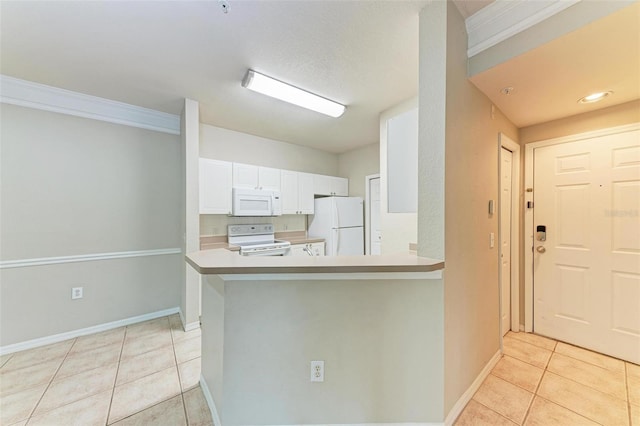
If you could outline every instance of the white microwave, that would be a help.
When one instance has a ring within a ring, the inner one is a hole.
[[[233,216],[278,216],[282,215],[281,193],[277,191],[261,190],[239,188],[233,188],[232,213]]]

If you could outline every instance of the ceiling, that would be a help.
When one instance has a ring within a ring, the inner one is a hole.
[[[337,153],[379,141],[379,113],[417,94],[418,76],[418,13],[430,0],[396,1],[275,1],[228,0],[229,12],[224,14],[218,1],[0,1],[0,73],[11,76],[171,113],[180,114],[184,97],[200,101],[200,122]],[[475,77],[474,81],[518,127],[576,113],[575,101],[591,83],[594,68],[603,87],[609,73],[618,82],[628,79],[629,67],[638,74],[637,15],[634,44],[610,45],[629,39],[627,31],[619,35],[620,28],[629,26],[629,19],[574,33],[547,47],[538,48]],[[248,67],[349,106],[343,116],[335,119],[277,101],[242,88],[240,83]],[[493,0],[456,0],[456,6],[466,18]],[[586,61],[584,55],[570,60],[569,52],[586,54],[596,48],[606,51],[607,64]],[[554,104],[559,87],[571,97],[571,106]],[[509,84],[517,89],[508,99],[499,97],[499,88]],[[606,101],[620,103],[617,89],[616,96]],[[627,96],[638,98],[638,92]]]
[[[492,100],[495,105],[519,128],[591,111],[635,100],[640,98],[640,1],[534,49],[472,77],[471,81]],[[591,93],[613,91],[612,95],[597,103],[587,104],[577,103],[579,99]],[[513,87],[511,95],[505,95],[500,91],[506,87]]]

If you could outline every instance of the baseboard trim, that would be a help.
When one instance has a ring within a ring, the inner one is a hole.
[[[214,426],[222,426],[215,403],[212,396],[205,379],[203,375],[200,375],[200,385],[204,396],[212,416]]]
[[[197,329],[201,327],[200,321],[195,321],[190,323],[186,323],[186,321],[181,309],[180,307],[178,313],[179,314],[182,325],[185,332],[191,331]]]
[[[182,254],[182,248],[168,248],[166,249],[160,249],[142,250],[121,252],[99,253],[80,255],[38,258],[0,261],[0,269],[28,267],[35,266],[93,261],[138,257],[155,256],[163,255]]]
[[[445,420],[445,426],[449,426],[453,425],[475,393],[492,370],[502,357],[502,351],[498,350],[476,378],[469,388],[463,394],[449,412]]]
[[[0,347],[0,355],[8,354],[24,350],[31,349],[82,336],[100,332],[149,320],[175,314],[179,312],[179,308],[175,307],[167,309],[137,316],[111,322],[85,328],[71,331],[35,339],[13,344],[7,345]]]
[[[58,88],[0,74],[1,93],[0,102],[25,107],[70,115],[150,130],[177,135],[180,135],[180,116],[107,99]]]

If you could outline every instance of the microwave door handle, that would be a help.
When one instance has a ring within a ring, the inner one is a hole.
[[[274,215],[275,213],[275,194],[273,193],[271,193],[270,197],[271,199],[270,208],[271,206],[270,211],[271,215]]]

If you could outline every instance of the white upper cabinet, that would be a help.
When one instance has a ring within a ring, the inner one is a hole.
[[[281,191],[281,170],[279,169],[263,167],[259,167],[258,174],[258,183],[259,189],[278,191]]]
[[[314,208],[313,175],[306,173],[285,170],[281,170],[281,180],[282,214],[313,214]]]
[[[199,210],[200,214],[231,214],[232,208],[232,163],[223,161],[199,158]]]
[[[279,191],[281,190],[281,183],[280,170],[278,169],[263,167],[238,163],[233,163],[233,187],[239,188],[256,189]]]
[[[301,214],[314,214],[314,189],[313,174],[298,172],[298,204]]]
[[[339,177],[320,175],[313,175],[314,183],[314,193],[318,195],[334,196],[348,196],[348,179]]]

